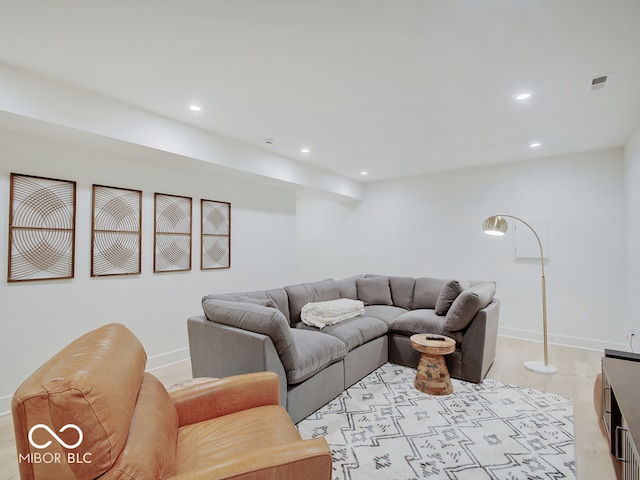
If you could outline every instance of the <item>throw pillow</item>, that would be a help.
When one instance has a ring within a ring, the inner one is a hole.
[[[495,294],[496,286],[493,281],[488,283],[483,283],[467,289],[462,292],[454,301],[446,316],[445,327],[451,331],[455,331],[462,330],[468,326],[478,311],[487,306],[492,300]]]
[[[374,277],[372,278],[358,278],[356,282],[358,297],[365,305],[393,305],[388,277]]]
[[[447,314],[451,306],[457,297],[468,287],[468,283],[464,285],[455,280],[451,280],[443,287],[437,299],[435,307],[435,313],[440,316],[443,316]]]

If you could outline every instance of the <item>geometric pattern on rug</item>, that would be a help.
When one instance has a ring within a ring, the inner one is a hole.
[[[398,480],[420,479],[475,480],[498,479],[520,480],[576,479],[575,448],[573,436],[573,405],[570,399],[528,388],[518,387],[488,379],[479,384],[452,379],[454,393],[444,396],[431,396],[414,389],[415,369],[387,363],[358,382],[329,403],[296,425],[304,439],[325,436],[331,450],[333,461],[333,480],[364,480],[375,479]]]

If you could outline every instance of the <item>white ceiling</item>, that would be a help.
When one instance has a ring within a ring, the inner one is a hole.
[[[623,145],[640,118],[640,0],[363,0],[0,0],[0,61],[352,178],[366,181]],[[606,89],[592,93],[587,86],[590,77],[611,73]],[[517,103],[513,96],[524,91],[532,92],[529,100]],[[194,114],[187,107],[196,102],[203,110]],[[543,144],[535,150],[528,146],[536,140]],[[273,145],[264,144],[264,138],[274,138]],[[302,154],[300,148],[309,146],[311,153]]]

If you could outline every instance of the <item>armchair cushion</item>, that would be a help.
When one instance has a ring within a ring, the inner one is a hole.
[[[149,478],[149,473],[153,472],[153,478],[164,479],[174,474],[176,470],[176,445],[178,429],[178,417],[175,407],[162,383],[151,374],[145,373],[144,378],[130,426],[126,445],[111,469],[102,476],[100,480],[139,479]]]
[[[331,454],[327,443],[324,437],[318,437],[313,439],[280,444],[244,452],[226,458],[215,464],[206,464],[196,470],[191,470],[174,476],[169,480],[210,480],[214,478],[255,480],[269,479],[278,480],[284,479],[330,480],[332,475]]]
[[[310,478],[301,475],[299,471],[294,477],[284,476],[268,476],[263,472],[264,476],[250,476],[249,472],[256,469],[256,464],[264,467],[271,464],[282,462],[281,455],[288,456],[286,451],[282,452],[278,447],[283,446],[288,450],[296,451],[296,444],[304,445],[309,441],[302,441],[299,432],[291,421],[285,409],[279,405],[258,407],[180,428],[178,432],[177,455],[178,459],[177,474],[185,473],[189,479],[197,478],[197,472],[205,470],[208,475],[201,478]],[[327,448],[323,455],[330,455]],[[325,478],[331,478],[328,473]]]

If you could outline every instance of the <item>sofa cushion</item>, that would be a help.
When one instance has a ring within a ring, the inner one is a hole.
[[[358,297],[365,305],[393,305],[389,281],[387,277],[371,277],[357,279],[356,282]]]
[[[296,349],[292,348],[293,340],[290,326],[283,314],[279,310],[251,303],[211,299],[203,301],[203,309],[207,318],[211,321],[269,336],[275,347],[285,370],[294,369],[298,362]]]
[[[415,284],[414,295],[412,307],[414,309],[435,309],[436,303],[439,295],[443,288],[449,280],[443,279],[424,277],[418,277]]]
[[[363,278],[363,274],[361,274],[337,280],[339,291],[339,298],[347,298],[356,300],[358,299],[357,292],[356,280],[359,278]]]
[[[334,325],[330,325],[322,328],[322,333],[330,335],[339,339],[346,345],[349,351],[366,343],[371,340],[387,334],[389,329],[388,325],[384,322],[375,318],[360,316],[359,317],[348,319]],[[300,322],[293,327],[306,330],[319,331],[317,329]]]
[[[428,333],[445,335],[451,337],[459,344],[462,340],[463,336],[462,332],[452,332],[446,326],[446,317],[438,316],[433,309],[418,309],[407,312],[395,319],[391,330],[396,333],[408,336],[419,333]]]
[[[394,306],[401,307],[408,310],[412,308],[413,299],[416,279],[412,277],[396,276],[387,276],[390,286],[392,301]],[[364,277],[371,278],[378,277],[381,275],[372,274],[368,274]]]
[[[288,384],[297,384],[311,377],[322,370],[329,365],[345,357],[348,352],[346,345],[336,337],[322,333],[316,330],[312,331],[303,329],[291,328],[291,335],[293,339],[293,348],[295,349],[297,361],[293,368],[289,369],[285,367]]]
[[[207,295],[202,298],[202,302],[209,299],[213,299],[245,302],[266,301],[270,300],[274,302],[279,310],[283,313],[288,322],[290,323],[289,305],[286,291],[281,288],[263,291],[245,292],[214,294]]]
[[[332,279],[326,279],[321,281],[309,283],[297,284],[283,287],[288,297],[288,301],[290,316],[290,323],[294,324],[301,321],[301,313],[302,309],[306,303],[333,300],[339,298],[339,290],[337,282]]]
[[[443,287],[437,299],[435,307],[435,314],[442,316],[446,315],[455,300],[468,286],[468,282],[463,284],[455,280],[451,280]]]
[[[391,305],[372,305],[368,306],[365,306],[365,316],[370,317],[381,320],[391,327],[397,317],[407,312],[407,309],[402,308]]]
[[[446,316],[446,327],[451,331],[458,331],[466,328],[479,310],[487,306],[492,300],[496,291],[496,286],[495,282],[487,282],[464,290],[456,299],[451,306]]]
[[[277,304],[271,299],[270,298],[266,299],[256,298],[246,297],[241,299],[242,302],[250,303],[252,304],[261,305],[270,308],[276,308],[277,310]]]

